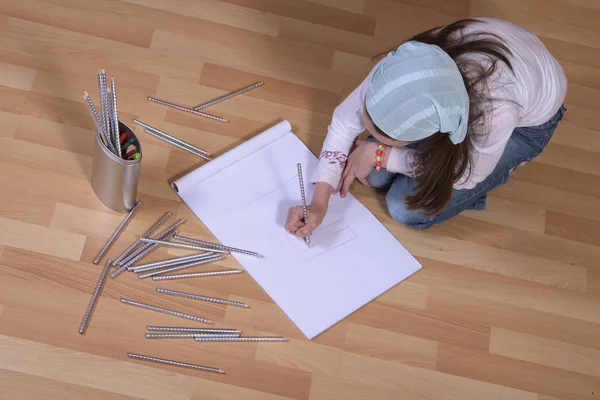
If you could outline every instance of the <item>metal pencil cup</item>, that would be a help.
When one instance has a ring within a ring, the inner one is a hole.
[[[121,133],[126,133],[128,137],[134,138],[137,145],[140,156],[136,159],[132,160],[126,160],[117,156],[108,149],[101,139],[101,134],[97,131],[94,151],[92,173],[92,186],[98,198],[109,208],[118,212],[128,212],[137,203],[137,192],[140,173],[141,169],[142,153],[141,145],[137,137],[131,128],[122,122],[119,122],[119,129]]]

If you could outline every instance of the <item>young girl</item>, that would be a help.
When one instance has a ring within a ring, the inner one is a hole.
[[[436,28],[417,35],[380,60],[367,77],[335,110],[312,181],[316,183],[314,195],[308,209],[308,219],[304,221],[301,207],[292,207],[287,214],[286,229],[300,237],[308,236],[322,221],[326,213],[330,196],[339,192],[342,198],[346,196],[353,181],[357,179],[364,184],[379,188],[387,188],[386,200],[389,213],[395,220],[412,227],[424,229],[453,217],[465,210],[482,210],[486,207],[487,192],[507,182],[513,169],[537,157],[547,144],[566,110],[563,105],[568,85],[562,68],[537,37],[523,28],[502,20],[479,18],[458,21],[446,27]],[[370,134],[368,141],[356,140],[365,130]]]

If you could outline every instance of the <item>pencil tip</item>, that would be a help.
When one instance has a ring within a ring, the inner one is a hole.
[[[206,320],[206,322],[204,323],[210,324],[214,324],[214,322],[210,320]]]
[[[218,371],[218,373],[223,374],[225,374],[225,371],[219,368]]]
[[[251,308],[249,305],[245,304],[244,303],[244,308]]]

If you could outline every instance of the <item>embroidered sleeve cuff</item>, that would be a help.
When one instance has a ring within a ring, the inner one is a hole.
[[[311,183],[324,182],[329,184],[335,189],[338,185],[340,180],[343,169],[340,169],[339,164],[330,165],[328,159],[320,159],[319,164],[317,168],[313,174],[310,180]]]

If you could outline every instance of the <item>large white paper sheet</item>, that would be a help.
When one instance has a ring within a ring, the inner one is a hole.
[[[301,162],[305,183],[316,168],[318,160],[292,131],[289,122],[283,121],[253,138],[176,181],[174,187],[182,199],[222,244],[258,252],[264,255],[264,259],[233,253],[234,257],[296,325],[309,340],[313,338],[414,273],[422,267],[418,262],[359,201],[349,194],[345,199],[332,195],[326,219],[311,237],[311,249],[302,240],[291,235],[283,228],[289,206],[300,205],[300,193],[296,164]],[[312,198],[313,185],[306,184],[307,202]]]

